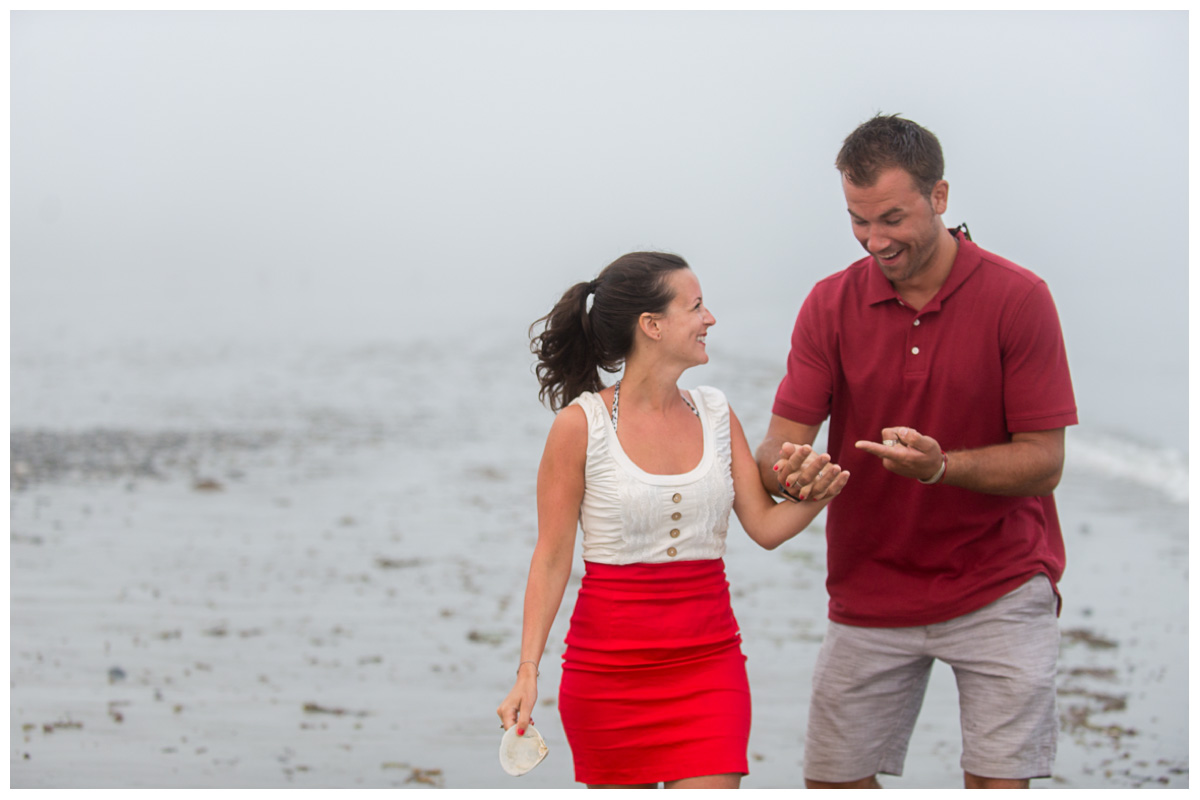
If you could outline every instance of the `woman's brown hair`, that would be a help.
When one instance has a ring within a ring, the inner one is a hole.
[[[634,332],[641,313],[663,313],[674,298],[665,278],[673,271],[689,267],[678,255],[654,252],[634,252],[622,256],[603,269],[595,280],[576,284],[567,290],[549,313],[530,326],[531,350],[538,358],[536,373],[540,384],[539,399],[545,402],[548,397],[551,410],[558,411],[584,392],[598,391],[604,387],[600,372],[616,373],[632,349]],[[533,330],[543,324],[541,332],[535,335]],[[589,309],[588,296],[593,296]]]

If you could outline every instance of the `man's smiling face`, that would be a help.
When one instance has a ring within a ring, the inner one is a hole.
[[[876,181],[871,186],[857,186],[843,176],[843,187],[855,237],[876,262],[887,278],[898,287],[922,275],[933,265],[941,243],[943,227],[940,216],[945,210],[949,186],[944,180],[937,183],[928,197],[922,194],[909,174],[900,167],[891,167],[881,171]]]

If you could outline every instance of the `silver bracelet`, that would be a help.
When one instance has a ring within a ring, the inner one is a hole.
[[[516,671],[519,676],[521,666],[526,663],[531,663],[535,664],[535,678],[540,677],[540,671],[537,666],[537,662],[532,660],[521,661]]]
[[[932,485],[941,481],[945,473],[948,461],[948,456],[946,452],[942,450],[942,462],[937,472],[929,479],[925,480],[919,479],[919,483],[926,485]]]

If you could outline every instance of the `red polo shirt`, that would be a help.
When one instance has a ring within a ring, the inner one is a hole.
[[[829,451],[835,461],[853,474],[848,485],[828,509],[827,531],[830,619],[845,624],[882,627],[925,625],[948,620],[983,607],[1041,572],[1057,583],[1065,564],[1065,552],[1053,497],[998,497],[945,485],[926,486],[886,471],[877,458],[854,448],[857,439],[879,440],[884,426],[909,426],[936,439],[946,452],[1009,442],[1013,433],[1057,429],[1079,422],[1057,313],[1046,284],[1034,274],[959,237],[958,255],[943,287],[920,312],[906,306],[870,256],[817,284],[803,304],[793,334],[787,374],[778,389],[773,413],[796,422],[817,425],[829,417]]]

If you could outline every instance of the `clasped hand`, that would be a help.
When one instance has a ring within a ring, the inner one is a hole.
[[[843,471],[839,465],[831,463],[831,457],[826,453],[816,453],[811,446],[786,442],[781,446],[780,457],[773,468],[778,478],[780,492],[795,499],[818,502],[831,499],[838,494],[848,481],[849,473]]]

